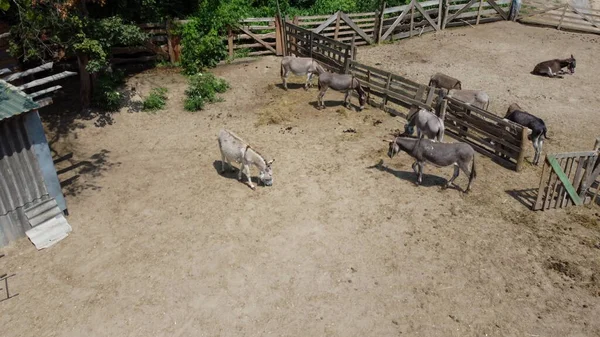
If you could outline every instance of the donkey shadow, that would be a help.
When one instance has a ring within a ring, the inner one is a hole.
[[[297,90],[299,89],[304,90],[304,84],[302,83],[293,83],[287,82],[288,90]],[[275,84],[276,87],[282,90],[285,90],[283,83],[279,83]],[[309,89],[310,91],[310,88]]]
[[[417,184],[417,174],[412,171],[401,171],[392,169],[388,167],[383,165],[383,160],[380,160],[377,164],[367,167],[369,169],[376,169],[383,172],[389,173],[400,179],[411,182],[415,185]],[[432,187],[436,186],[440,187],[444,187],[448,180],[441,177],[425,173],[423,173],[423,179],[420,186],[428,187]],[[453,184],[447,189],[455,189],[461,191],[459,187]]]
[[[221,160],[216,160],[213,162],[213,166],[218,174],[223,177],[230,179],[235,180],[249,187],[247,181],[246,175],[242,172],[242,181],[238,180],[238,174],[241,168],[230,166],[226,162],[224,166],[225,170],[222,174],[221,172],[222,162]],[[251,181],[256,187],[261,185],[257,177],[250,177]]]
[[[313,107],[318,110],[321,110],[329,108],[339,108],[348,109],[352,111],[359,111],[359,107],[351,103],[349,104],[351,108],[347,108],[344,104],[344,100],[335,101],[337,100],[328,100],[323,102],[325,108],[321,109],[318,108],[318,101],[313,101],[308,103]]]

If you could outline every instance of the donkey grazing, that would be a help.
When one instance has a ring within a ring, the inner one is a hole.
[[[327,71],[319,74],[318,85],[319,90],[317,106],[318,109],[326,108],[322,100],[329,87],[338,91],[345,91],[344,102],[344,106],[348,108],[349,102],[349,97],[352,90],[356,90],[359,96],[359,102],[360,106],[359,110],[363,110],[366,100],[366,93],[362,87],[359,80],[353,76],[348,74],[340,74],[328,72]]]
[[[474,152],[473,148],[469,145],[465,143],[441,143],[426,139],[421,139],[403,136],[398,136],[393,141],[387,140],[383,140],[389,142],[388,157],[392,158],[401,151],[404,151],[417,160],[412,165],[413,170],[417,175],[417,185],[421,184],[424,164],[429,162],[439,167],[454,165],[454,173],[452,177],[443,188],[449,187],[459,175],[459,169],[469,176],[469,181],[465,193],[469,192],[472,184],[476,177],[476,172]],[[469,173],[469,163],[471,163],[471,169]]]
[[[319,75],[326,71],[316,60],[306,57],[286,56],[282,58],[281,65],[281,70],[280,74],[283,82],[284,89],[287,90],[287,78],[290,72],[298,76],[307,75],[306,82],[304,88],[306,91],[311,85],[312,76],[315,74]]]
[[[567,67],[570,74],[575,74],[576,60],[571,53],[571,57],[567,59],[555,59],[539,63],[535,66],[533,71],[531,73],[535,75],[561,78],[564,77],[560,75],[567,73],[561,69]]]
[[[418,138],[423,138],[424,135],[439,142],[443,142],[444,132],[445,132],[444,121],[432,112],[414,105],[413,105],[409,112],[408,122],[405,126],[405,134],[411,135],[414,131],[414,126],[417,126],[417,134]]]
[[[271,165],[275,160],[266,161],[264,157],[252,148],[238,136],[226,129],[221,129],[218,136],[219,147],[222,158],[221,173],[225,172],[225,161],[229,166],[231,171],[235,170],[231,164],[231,160],[242,164],[238,174],[238,180],[242,181],[242,171],[246,174],[250,188],[255,189],[250,177],[250,164],[255,166],[260,170],[259,177],[261,182],[266,186],[272,186],[273,182],[272,169]]]
[[[543,120],[529,113],[522,110],[517,103],[512,103],[509,107],[505,118],[532,130],[530,137],[535,151],[533,163],[534,165],[538,165],[543,146],[543,142],[544,138],[549,139],[546,135],[547,129]]]
[[[487,110],[489,106],[490,100],[488,94],[481,90],[461,90],[453,89],[448,91],[446,97],[450,97],[455,98],[468,104],[482,109]]]
[[[430,77],[429,87],[444,88],[448,90],[455,89],[462,90],[462,85],[460,80],[454,78],[439,72]]]

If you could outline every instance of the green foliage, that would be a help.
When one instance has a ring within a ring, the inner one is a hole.
[[[314,14],[329,14],[334,13],[339,10],[343,11],[347,13],[351,13],[356,11],[357,5],[356,0],[316,0],[314,4],[311,9]]]
[[[10,4],[9,0],[0,0],[0,10],[5,11],[6,11],[10,8]]]
[[[182,50],[180,62],[184,72],[189,75],[194,74],[208,67],[214,67],[227,56],[227,49],[221,38],[215,29],[212,29],[205,34],[200,31],[200,23],[198,19],[192,19],[189,23],[184,26],[182,30]]]
[[[156,111],[162,109],[166,106],[167,94],[168,90],[163,87],[157,87],[159,88],[154,88],[148,96],[143,102],[143,111]]]
[[[229,88],[229,84],[224,80],[216,77],[212,74],[207,72],[208,73],[200,73],[190,76],[189,81],[189,87],[185,92],[186,96],[187,96],[184,102],[184,108],[189,111],[197,111],[203,109],[206,103],[222,102],[222,98],[217,96],[218,93],[224,93]]]
[[[124,83],[124,73],[121,71],[114,71],[111,73],[103,73],[99,75],[94,90],[93,104],[100,109],[107,111],[116,111],[121,107],[123,100],[123,95],[118,90]]]

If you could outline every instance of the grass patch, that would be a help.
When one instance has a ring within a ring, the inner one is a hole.
[[[168,90],[163,87],[159,87],[153,89],[146,99],[144,99],[142,106],[144,111],[148,111],[153,112],[162,109],[166,106],[167,94]]]
[[[198,74],[190,76],[189,81],[189,87],[185,92],[186,98],[184,102],[184,108],[188,111],[196,111],[204,109],[205,104],[219,102],[224,100],[216,95],[219,93],[223,93],[230,88],[229,84],[223,79],[218,78],[210,73],[198,73]]]

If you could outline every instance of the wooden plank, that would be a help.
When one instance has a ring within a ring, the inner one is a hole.
[[[52,69],[53,65],[53,62],[49,62],[40,66],[27,70],[23,72],[15,73],[11,75],[4,77],[3,80],[7,82],[10,82],[15,80],[21,78],[40,72],[45,71]]]
[[[415,7],[416,7],[418,11],[420,11],[423,16],[431,25],[436,31],[439,30],[438,26],[432,18],[430,17],[419,3],[418,1],[414,1]]]
[[[360,28],[353,22],[351,18],[350,18],[343,12],[339,12],[340,14],[340,18],[344,21],[360,36],[366,41],[370,44],[372,43],[372,39]]]
[[[394,22],[383,35],[381,39],[386,40],[390,34],[394,31],[395,27],[401,22],[409,11],[413,6],[413,3],[411,2],[400,15],[401,16],[398,16]]]
[[[508,16],[506,12],[494,1],[496,0],[486,0],[488,4],[492,6],[501,16],[504,20],[508,20]]]
[[[479,0],[479,7],[477,13],[476,25],[479,25],[480,18],[482,9],[483,1],[484,0]]]
[[[579,195],[583,199],[586,193],[588,189],[593,183],[600,174],[600,164],[594,170],[594,166],[598,158],[595,154],[595,156],[589,158],[584,176],[580,188],[581,189]]]
[[[568,158],[567,163],[568,168],[569,166],[568,172],[566,173],[568,177],[571,177],[571,173],[573,172],[573,168],[575,161],[575,157],[570,157],[572,158]],[[563,199],[560,207],[562,208],[566,207],[569,203],[570,199],[566,199],[566,193],[563,197]]]
[[[559,9],[568,6],[564,4],[560,4],[562,5],[559,5],[543,9],[539,11],[532,12],[525,15],[518,15],[520,16],[516,19],[519,20],[538,15],[551,11]]]
[[[546,188],[545,190],[546,185],[543,184],[545,175],[548,170],[548,166],[544,160],[543,168],[542,166],[542,172],[540,177],[540,181],[536,201],[532,206],[532,210],[539,210],[543,208],[543,202],[545,195]]]
[[[566,189],[569,195],[576,205],[581,205],[583,200],[577,194],[568,178],[562,170],[556,159],[552,156],[548,156],[548,161],[556,174]]]
[[[338,39],[339,30],[340,26],[340,18],[339,11],[338,11],[336,19],[335,31],[334,32],[333,38],[336,40]]]
[[[33,98],[52,92],[58,90],[62,88],[62,86],[58,85],[56,86],[55,86],[29,94],[28,95],[29,97]]]
[[[548,161],[548,157],[546,155],[545,161],[545,165],[547,165],[549,174],[545,189],[544,199],[543,204],[543,209],[549,209],[550,199],[551,201],[551,195],[553,192],[554,185],[557,178]]]
[[[479,152],[479,153],[488,157],[504,163],[508,166],[509,165],[514,165],[514,163],[498,156],[492,151],[471,140],[471,139],[461,137],[456,131],[447,128],[447,134],[460,141],[468,144],[472,146],[475,151]]]
[[[596,155],[596,152],[594,151],[583,151],[579,152],[569,152],[565,153],[553,154],[553,157],[557,159],[559,159],[571,157],[577,157],[581,156],[590,157]]]
[[[264,17],[260,18],[246,18],[239,21],[240,22],[275,22],[276,20],[275,18],[271,17]]]
[[[565,16],[566,12],[568,6],[564,6],[564,8],[558,25],[557,29],[560,30]]]
[[[39,108],[41,108],[52,104],[53,102],[53,101],[52,97],[48,97],[35,101],[39,106]]]
[[[44,78],[32,81],[28,83],[22,85],[18,87],[18,89],[23,90],[27,89],[55,81],[71,76],[77,75],[78,74],[74,72],[64,71],[64,72],[54,75],[49,76]]]
[[[263,51],[258,51],[250,52],[249,51],[248,56],[255,56],[268,55],[275,54],[270,50],[261,50]]]
[[[583,13],[579,10],[572,6],[569,6],[574,12],[580,15],[582,19],[588,22],[592,25],[597,28],[600,28],[600,27],[594,20],[587,17],[586,14]]]
[[[269,50],[276,54],[277,53],[275,49],[272,46],[261,39],[253,33],[246,29],[240,26],[239,29],[243,30],[242,31],[250,36],[260,43]]]
[[[472,123],[467,119],[461,118],[455,116],[450,113],[446,113],[446,118],[460,126],[468,128],[468,132],[473,136],[472,129],[499,144],[503,146],[505,149],[499,149],[500,152],[504,152],[508,156],[517,160],[520,148],[508,142],[504,139],[495,135],[485,132],[478,124]],[[455,128],[460,129],[448,123],[447,128]],[[506,151],[506,149],[511,150],[512,151]]]
[[[13,72],[11,70],[7,68],[2,68],[4,69],[0,69],[0,75],[4,75],[5,74]]]
[[[312,30],[312,31],[316,33],[320,33],[324,28],[328,26],[336,20],[341,12],[339,11],[332,15],[325,21],[316,28]]]
[[[458,11],[448,18],[445,19],[444,28],[445,28],[447,23],[453,21],[456,17],[464,12],[472,6],[477,0],[470,0],[468,4],[467,4],[462,8]]]

